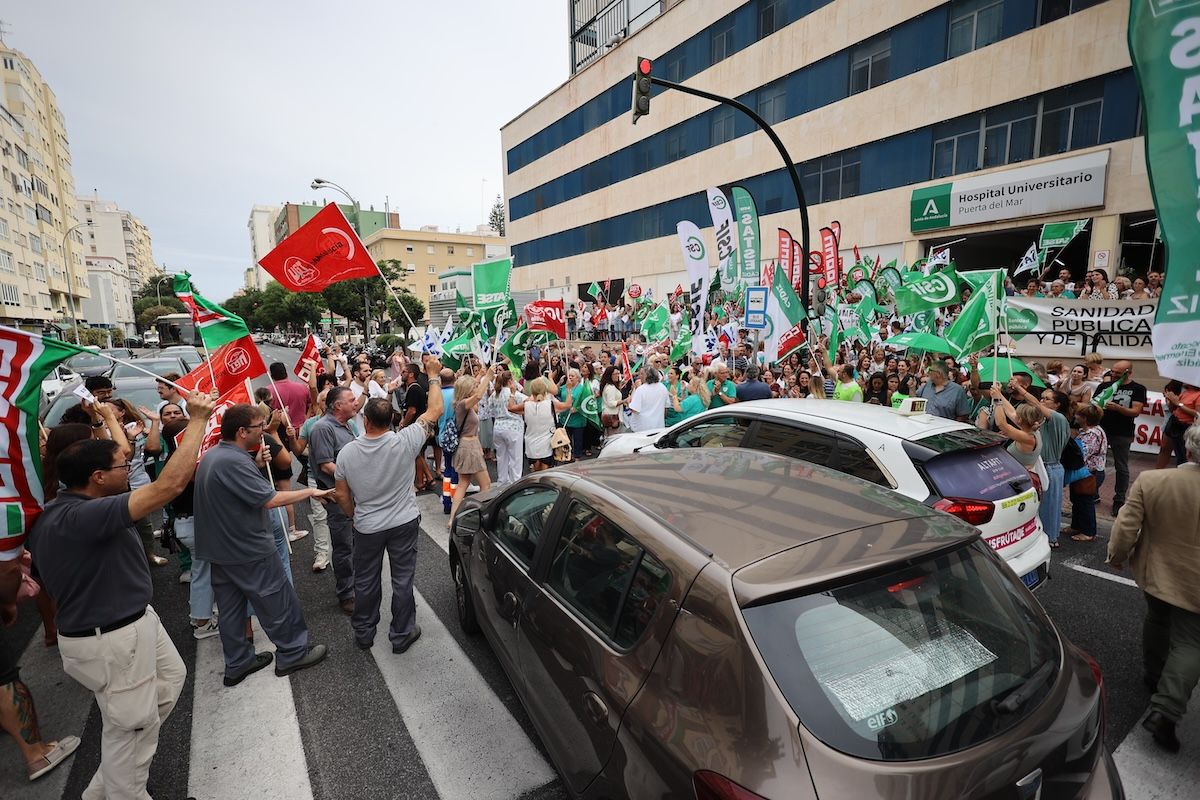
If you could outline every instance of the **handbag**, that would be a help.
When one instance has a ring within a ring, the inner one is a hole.
[[[1098,490],[1096,476],[1089,471],[1087,476],[1070,483],[1071,494],[1083,497],[1091,497],[1096,495]]]
[[[606,413],[601,415],[601,421],[604,428],[615,429],[620,428],[620,417],[616,414],[608,414]]]

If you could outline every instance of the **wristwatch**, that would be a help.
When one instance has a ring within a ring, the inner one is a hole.
[[[105,423],[102,421],[92,422],[91,427],[94,429],[99,429],[103,427]]]

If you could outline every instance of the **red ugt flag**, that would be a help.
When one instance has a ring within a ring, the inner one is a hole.
[[[175,382],[186,388],[208,394],[215,387],[221,397],[243,385],[245,380],[256,378],[266,373],[267,369],[251,337],[247,336],[224,345],[212,352],[210,359]]]
[[[351,279],[377,277],[381,274],[360,240],[337,205],[332,202],[264,257],[259,264],[288,290],[300,292],[317,292],[336,282]]]
[[[248,381],[242,381],[233,385],[228,392],[223,393],[214,406],[214,411],[207,421],[204,436],[198,450],[197,461],[210,449],[218,444],[221,440],[221,425],[224,413],[232,406],[238,404],[247,404],[251,402],[250,387]],[[186,431],[180,431],[175,438],[176,447],[181,443]]]
[[[323,360],[320,355],[321,341],[315,334],[309,334],[299,359],[292,370],[295,375],[307,383],[313,374],[321,375],[324,371]]]
[[[528,303],[523,310],[528,330],[534,330],[548,331],[554,334],[560,339],[565,340],[567,336],[564,308],[564,302],[561,298],[556,300],[540,300]]]

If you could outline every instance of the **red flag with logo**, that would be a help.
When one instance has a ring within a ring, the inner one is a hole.
[[[592,324],[596,325],[608,319],[608,314],[604,303],[597,303],[595,311],[592,320]]]
[[[221,424],[225,411],[237,404],[247,404],[251,402],[250,384],[248,379],[231,385],[228,392],[222,394],[215,404],[213,413],[206,422],[205,432],[198,451],[197,460],[221,441]],[[186,431],[180,431],[175,438],[176,447],[180,444]]]
[[[839,286],[839,272],[838,241],[832,228],[823,226],[820,230],[825,281],[827,286],[835,287]]]
[[[778,263],[780,268],[785,270],[789,284],[794,283],[794,277],[792,273],[793,261],[792,250],[793,244],[793,240],[789,232],[784,228],[777,229],[778,247]]]
[[[259,264],[283,286],[291,291],[304,292],[317,292],[336,282],[352,279],[378,277],[380,272],[359,238],[337,205],[332,202],[260,260]]]
[[[266,374],[267,370],[255,345],[250,337],[246,336],[228,343],[213,351],[209,359],[181,378],[177,382],[180,386],[207,394],[215,388],[222,397],[247,380]]]
[[[622,360],[624,368],[626,380],[628,381],[632,380],[632,374],[627,347],[623,341],[621,346],[622,354]]]
[[[800,243],[793,239],[791,246],[791,282],[794,288],[802,286],[806,283],[805,277],[804,260],[804,256]]]
[[[293,373],[303,381],[307,383],[313,374],[318,375],[324,373],[324,364],[320,352],[322,344],[319,338],[313,334],[309,334],[306,341],[299,359],[293,368]]]
[[[562,298],[555,300],[539,300],[529,303],[524,307],[523,312],[528,330],[550,331],[560,339],[566,340],[567,336],[564,308],[564,302]]]

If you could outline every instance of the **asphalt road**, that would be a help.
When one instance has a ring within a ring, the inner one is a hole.
[[[312,536],[296,542],[292,559],[296,584],[313,640],[331,645],[328,662],[283,680],[265,670],[232,691],[219,686],[220,646],[217,638],[196,642],[189,634],[186,587],[179,584],[176,563],[154,570],[156,607],[189,669],[188,679],[178,705],[163,727],[149,787],[155,798],[294,797],[298,798],[489,797],[563,797],[564,791],[505,674],[484,640],[459,632],[446,556],[446,535],[439,497],[419,494],[423,517],[416,581],[423,638],[408,653],[394,657],[386,643],[387,603],[374,652],[362,652],[352,645],[348,622],[336,606],[332,571],[312,574]],[[1191,798],[1200,782],[1200,720],[1184,720],[1184,752],[1171,758],[1156,750],[1138,724],[1150,697],[1141,680],[1140,652],[1141,594],[1125,574],[1114,573],[1102,564],[1110,521],[1103,520],[1098,540],[1085,544],[1068,541],[1054,555],[1050,580],[1035,594],[1068,639],[1094,656],[1103,670],[1108,701],[1107,745],[1114,751],[1130,798]],[[76,732],[85,741],[71,762],[35,784],[27,784],[15,747],[0,743],[0,797],[77,798],[99,763],[100,716],[89,694],[62,674],[56,651],[43,647],[36,610],[26,603],[16,626],[3,634],[6,644],[22,654],[23,677],[34,693],[43,731],[48,738]],[[263,345],[264,360],[294,364],[299,351]]]

